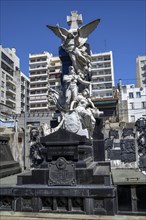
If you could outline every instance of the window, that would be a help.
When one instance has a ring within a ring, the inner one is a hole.
[[[127,92],[127,88],[125,87],[123,87],[123,93],[126,94]]]
[[[9,60],[9,56],[8,58],[2,51],[2,59],[6,62],[12,67],[14,66],[14,62],[10,59]]]
[[[146,64],[145,66],[141,67],[141,68],[144,72],[146,69]]]
[[[142,108],[145,109],[146,109],[146,102],[142,102]]]
[[[130,117],[130,122],[135,122],[135,117],[136,116],[132,115]]]
[[[1,83],[1,87],[5,88],[4,87],[4,82],[2,81]]]
[[[3,71],[2,73],[2,78],[6,77],[5,76],[5,73]]]
[[[142,64],[146,64],[146,60],[142,60],[141,63]]]
[[[134,98],[133,93],[134,92],[130,92],[129,94],[129,98]]]
[[[4,98],[4,91],[1,91],[1,97]]]
[[[134,103],[129,103],[130,109],[134,109]]]
[[[136,92],[136,98],[140,98],[141,97],[141,93],[140,92]]]

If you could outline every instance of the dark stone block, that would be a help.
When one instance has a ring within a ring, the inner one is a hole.
[[[108,158],[111,160],[121,160],[121,150],[117,150],[113,149],[109,151],[108,152]]]
[[[93,147],[94,161],[105,161],[105,156],[104,141],[104,136],[102,132],[101,131],[103,126],[103,122],[102,119],[96,119],[96,123],[93,135]]]
[[[21,169],[19,163],[15,161],[14,160],[9,144],[9,139],[8,137],[4,137],[0,136],[0,178],[4,177],[18,173],[22,172],[21,171]]]
[[[109,134],[109,138],[113,137],[114,139],[118,139],[119,137],[118,130],[112,129],[110,129]]]
[[[121,141],[120,139],[121,153],[121,161],[126,163],[127,162],[131,162],[136,161],[136,157],[135,146],[135,139],[122,139]]]

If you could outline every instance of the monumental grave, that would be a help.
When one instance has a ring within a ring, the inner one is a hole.
[[[104,152],[104,138],[101,131],[102,127],[102,120],[99,118],[102,113],[95,107],[90,97],[91,59],[89,51],[89,44],[86,43],[89,35],[96,28],[101,19],[97,19],[85,25],[78,27],[82,22],[82,16],[73,11],[67,18],[70,29],[68,30],[57,25],[53,26],[48,25],[47,27],[62,40],[62,44],[59,49],[59,55],[62,62],[62,73],[60,78],[62,87],[60,93],[48,87],[50,99],[51,97],[56,104],[56,108],[60,111],[62,119],[58,126],[53,129],[42,127],[41,133],[33,128],[31,130],[31,146],[30,155],[33,168],[30,172],[17,176],[17,185],[12,188],[3,188],[1,192],[2,197],[1,202],[1,210],[28,211],[36,212],[71,213],[77,213],[103,215],[114,215],[116,212],[116,190],[112,183],[110,163],[105,161]]]

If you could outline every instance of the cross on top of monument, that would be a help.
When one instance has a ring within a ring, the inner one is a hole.
[[[76,29],[74,30],[78,29],[78,24],[82,24],[82,17],[81,13],[80,15],[76,12],[78,11],[72,11],[71,14],[71,16],[67,16],[67,22],[70,27],[71,25],[70,29]]]

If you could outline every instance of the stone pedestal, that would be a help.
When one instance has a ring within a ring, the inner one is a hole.
[[[17,178],[17,185],[11,189],[3,189],[1,193],[2,199],[7,198],[11,204],[12,210],[17,211],[47,212],[58,213],[76,213],[106,215],[114,215],[116,211],[116,192],[115,187],[111,186],[110,165],[108,162],[102,161],[94,161],[93,150],[93,142],[84,137],[67,131],[61,128],[60,130],[47,136],[40,138],[40,144],[43,146],[42,151],[44,159],[40,166],[27,173],[19,175]]]

